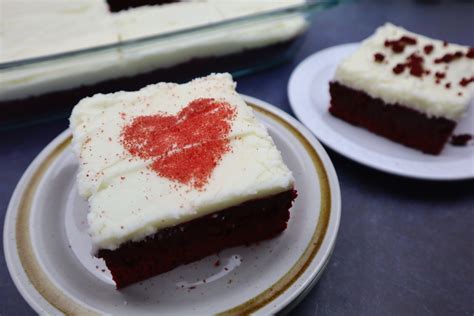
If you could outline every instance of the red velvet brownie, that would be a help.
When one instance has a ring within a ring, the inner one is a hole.
[[[81,195],[88,199],[90,208],[88,216],[89,232],[92,238],[94,254],[104,259],[118,288],[170,270],[180,265],[194,261],[229,247],[251,243],[276,236],[286,228],[290,208],[296,196],[293,177],[265,128],[256,118],[253,112],[235,91],[235,86],[229,74],[215,74],[180,85],[168,83],[152,85],[135,92],[122,92],[83,99],[74,109],[71,118],[74,149],[79,159],[78,185]]]
[[[466,110],[474,90],[474,84],[470,84],[474,77],[474,49],[431,39],[405,30],[387,23],[378,29],[375,34],[364,41],[358,49],[338,66],[334,79],[330,84],[331,104],[329,110],[331,114],[348,122],[365,128],[379,135],[429,154],[439,154],[448,140],[458,121]]]

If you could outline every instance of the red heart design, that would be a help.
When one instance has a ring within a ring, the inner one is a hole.
[[[175,116],[157,115],[136,117],[129,125],[125,126],[122,132],[122,144],[131,154],[142,159],[154,159],[149,167],[159,175],[199,189],[203,188],[222,156],[230,150],[228,135],[231,129],[231,121],[235,115],[235,109],[229,103],[217,101],[209,98],[201,98],[191,102]]]

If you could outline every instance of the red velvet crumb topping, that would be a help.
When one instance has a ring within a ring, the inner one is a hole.
[[[474,82],[474,76],[473,76],[469,78],[462,78],[462,79],[459,83],[460,85],[464,87],[468,85],[473,82]]]
[[[448,89],[452,88],[451,87],[451,82],[450,84],[449,82],[445,84],[445,88]]]
[[[438,64],[441,63],[449,63],[464,56],[463,52],[459,51],[458,51],[454,53],[447,53],[443,56],[434,60],[434,63]]]
[[[466,52],[466,57],[472,59],[474,59],[474,47],[470,47],[467,53]]]
[[[415,38],[407,36],[402,36],[400,39],[396,40],[385,40],[384,45],[386,47],[387,47],[391,48],[394,53],[399,53],[403,52],[406,46],[409,45],[416,45],[417,41]]]
[[[423,75],[424,71],[423,64],[424,60],[423,57],[422,57],[415,53],[413,53],[407,58],[407,62],[406,65],[410,70],[410,74],[417,77],[421,77]]]
[[[430,55],[434,48],[434,46],[430,44],[426,45],[425,45],[423,49],[425,53],[425,54]]]
[[[405,68],[409,69],[411,75],[417,77],[422,77],[424,73],[425,74],[429,74],[430,72],[429,70],[425,70],[423,66],[424,60],[424,58],[419,55],[415,53],[412,54],[406,58],[406,62],[404,63],[397,64],[393,69],[394,74],[399,74],[403,72]]]
[[[380,63],[384,61],[385,57],[382,53],[376,53],[375,52],[374,57],[375,62],[379,62]]]
[[[436,72],[435,75],[436,78],[441,79],[445,78],[445,76],[446,74],[442,72]]]
[[[451,139],[450,143],[455,146],[466,146],[469,141],[473,139],[474,139],[474,136],[470,134],[461,134],[457,135],[453,135],[451,138]]]
[[[140,116],[134,119],[129,125],[125,126],[122,132],[122,143],[126,150],[134,156],[147,160],[154,159],[150,168],[160,176],[189,185],[197,189],[202,189],[208,181],[211,174],[224,154],[231,150],[227,136],[231,129],[231,121],[235,115],[235,110],[229,103],[207,98],[201,98],[191,102],[175,116],[160,115]]]
[[[398,64],[392,69],[395,74],[399,74],[403,72],[405,68],[405,65],[403,64]]]

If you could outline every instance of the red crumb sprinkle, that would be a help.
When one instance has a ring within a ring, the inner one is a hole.
[[[411,37],[407,36],[402,36],[400,40],[401,41],[408,45],[416,45],[417,43],[417,42],[416,38]]]
[[[448,42],[447,41],[443,41],[443,46],[446,47],[448,46]]]
[[[422,77],[424,73],[425,74],[429,74],[430,72],[429,70],[425,70],[423,66],[424,60],[424,58],[419,55],[415,53],[412,54],[406,58],[405,63],[401,63],[396,65],[393,69],[394,74],[399,74],[403,72],[405,68],[409,69],[411,75],[417,77]]]
[[[441,63],[449,63],[464,56],[463,52],[459,51],[458,51],[454,53],[447,53],[441,57],[434,60],[434,63],[438,64]]]
[[[458,96],[462,96],[464,94],[462,92],[458,92],[457,94]]]
[[[451,83],[446,83],[445,86],[446,89],[450,89],[451,87]]]
[[[442,72],[436,72],[435,75],[436,78],[441,79],[445,78],[445,76],[446,74]]]
[[[410,70],[410,74],[417,77],[421,77],[425,71],[423,67],[423,63],[424,61],[423,57],[422,57],[415,53],[412,53],[407,59],[406,65]]]
[[[407,36],[402,36],[400,39],[396,40],[386,40],[385,39],[384,46],[387,47],[391,48],[394,53],[399,53],[403,52],[406,46],[409,45],[416,45],[417,41],[415,38]]]
[[[464,87],[468,85],[473,82],[474,82],[474,76],[473,76],[469,78],[462,78],[462,79],[459,83],[460,85]]]
[[[474,47],[470,47],[467,53],[466,52],[466,57],[472,59],[474,59]]]
[[[405,65],[403,64],[398,64],[392,69],[395,74],[399,74],[403,72],[405,68]]]
[[[436,79],[435,83],[438,84],[440,83],[440,79]]]
[[[474,139],[474,136],[470,134],[460,134],[458,135],[453,135],[451,138],[450,143],[455,146],[466,146],[469,141],[473,139]]]
[[[382,53],[376,53],[375,52],[374,57],[375,62],[379,62],[380,63],[384,61],[385,57]]]
[[[220,260],[217,260],[214,264],[215,268],[216,267],[220,266],[221,262],[220,264]]]
[[[426,45],[425,45],[423,49],[425,53],[425,54],[430,55],[434,48],[434,46],[430,44]]]
[[[120,177],[121,180],[125,180],[125,177],[123,176]]]
[[[212,172],[224,154],[230,151],[230,141],[226,138],[231,129],[231,121],[235,116],[235,110],[229,103],[207,98],[201,98],[191,102],[175,116],[157,115],[136,117],[129,125],[125,126],[122,132],[122,145],[133,155],[145,159],[155,159],[150,167],[159,175],[199,189],[203,188],[207,182]]]

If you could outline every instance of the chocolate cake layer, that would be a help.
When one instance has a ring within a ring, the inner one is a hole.
[[[184,82],[200,76],[215,72],[236,72],[242,69],[259,68],[269,66],[268,61],[281,62],[288,56],[292,45],[297,41],[298,37],[290,40],[260,48],[246,50],[241,52],[217,57],[194,58],[189,61],[167,68],[162,68],[138,75],[107,80],[91,85],[86,85],[66,90],[52,92],[20,99],[0,101],[0,110],[4,113],[0,117],[0,125],[12,125],[30,120],[47,120],[54,116],[65,116],[69,114],[73,106],[77,104],[83,98],[99,93],[109,93],[122,90],[127,91],[137,90],[146,85],[164,81],[171,82]]]
[[[364,92],[352,89],[336,82],[331,82],[330,86],[331,104],[329,110],[331,114],[348,122],[365,128],[377,134],[385,137],[397,142],[433,155],[439,154],[456,126],[456,122],[445,118],[437,117],[429,117],[422,113],[402,105],[396,104],[387,104],[382,100],[377,98],[373,98]]]
[[[133,1],[127,0],[107,0],[108,5],[111,12],[116,12],[127,9],[137,7],[148,5],[159,5],[176,2],[180,2],[180,0],[131,0]]]
[[[180,265],[189,263],[218,252],[226,248],[247,244],[274,237],[286,228],[289,217],[289,210],[297,194],[295,190],[291,190],[269,197],[250,201],[229,208],[179,225],[161,230],[139,242],[129,242],[122,245],[117,250],[99,250],[98,257],[103,258],[112,274],[118,289],[128,285],[168,271]]]

